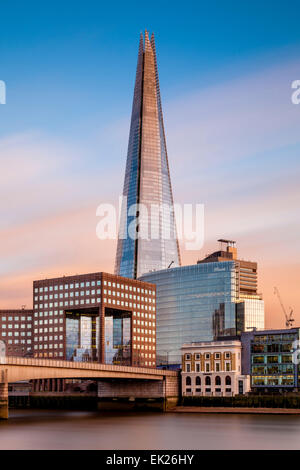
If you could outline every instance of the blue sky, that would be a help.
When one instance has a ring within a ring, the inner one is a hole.
[[[300,168],[300,106],[291,105],[291,82],[300,78],[300,2],[271,0],[158,2],[44,1],[27,1],[1,2],[0,77],[7,84],[7,105],[0,105],[0,213],[1,219],[0,242],[0,308],[31,303],[31,281],[40,277],[113,269],[115,243],[101,243],[95,236],[97,206],[102,202],[116,201],[122,190],[125,166],[139,35],[145,28],[155,33],[164,116],[175,201],[205,203],[205,246],[201,253],[182,253],[184,264],[191,263],[216,247],[216,239],[226,237],[237,240],[242,258],[258,260],[260,267],[261,289],[265,294],[269,326],[280,312],[272,293],[274,284],[280,286],[282,294],[299,312],[300,252],[299,188]]]
[[[295,53],[300,43],[299,13],[300,5],[295,1],[220,1],[180,2],[158,1],[149,2],[55,1],[29,1],[2,2],[1,9],[0,53],[1,57],[1,79],[6,80],[9,105],[2,113],[0,134],[38,127],[46,131],[71,136],[79,131],[86,132],[97,123],[114,120],[116,116],[127,115],[131,104],[138,35],[145,27],[156,34],[160,66],[160,77],[164,100],[170,99],[179,94],[240,75],[259,67],[264,63],[271,62]]]

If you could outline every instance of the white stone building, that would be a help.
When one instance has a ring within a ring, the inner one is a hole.
[[[242,347],[240,340],[224,340],[220,341],[202,342],[186,344],[182,345],[182,396],[230,396],[247,393],[250,389],[250,376],[241,375],[241,352]]]

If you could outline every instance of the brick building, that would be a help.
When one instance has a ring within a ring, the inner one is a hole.
[[[6,349],[6,354],[9,356],[32,356],[33,334],[32,327],[33,311],[26,309],[16,309],[14,310],[0,310],[0,340],[4,341]]]
[[[155,367],[156,361],[156,287],[152,284],[105,273],[95,273],[34,281],[33,286],[33,349],[34,357],[57,358],[75,361],[94,361],[102,363]]]

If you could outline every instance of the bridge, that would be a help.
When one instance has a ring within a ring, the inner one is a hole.
[[[38,359],[15,357],[0,357],[0,419],[8,419],[8,384],[23,381],[43,379],[78,379],[95,380],[99,381],[98,390],[98,399],[112,397],[124,397],[163,398],[165,407],[167,407],[169,402],[177,400],[179,393],[179,384],[178,373],[174,371],[163,370],[151,368],[122,366],[85,362],[79,362],[59,361],[47,359]]]

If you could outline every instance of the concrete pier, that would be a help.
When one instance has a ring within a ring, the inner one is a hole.
[[[8,392],[7,369],[1,368],[0,371],[0,419],[8,419]]]

